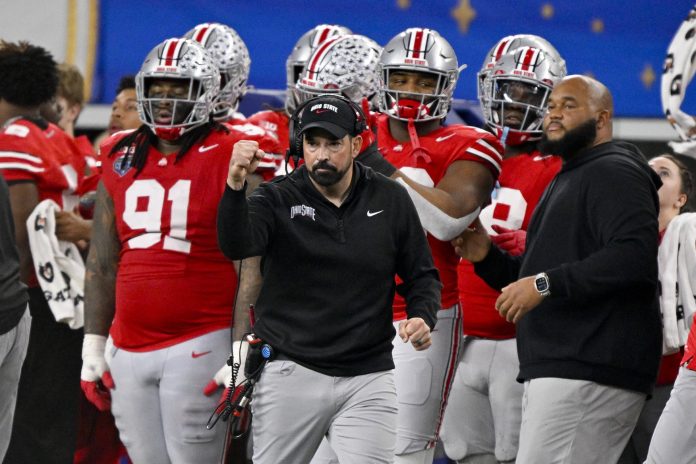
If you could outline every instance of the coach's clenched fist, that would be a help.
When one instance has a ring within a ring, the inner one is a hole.
[[[259,149],[259,145],[257,141],[241,140],[234,145],[229,165],[227,183],[233,190],[242,190],[247,175],[255,171],[259,162],[264,156],[263,150]]]

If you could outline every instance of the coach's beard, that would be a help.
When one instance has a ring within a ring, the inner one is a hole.
[[[317,163],[309,170],[309,174],[310,178],[323,187],[329,187],[339,182],[347,173],[347,169],[339,171],[327,161],[325,160]],[[321,170],[321,173],[316,171]]]
[[[539,149],[543,154],[554,155],[558,155],[566,161],[570,160],[581,151],[591,146],[597,136],[596,119],[591,118],[586,121],[575,128],[567,131],[563,137],[554,141],[547,138],[546,132],[544,132],[539,143]]]

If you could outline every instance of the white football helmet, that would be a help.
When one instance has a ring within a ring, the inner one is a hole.
[[[159,44],[149,52],[136,76],[136,90],[138,111],[141,121],[152,129],[158,137],[169,140],[177,139],[186,132],[209,121],[214,101],[218,94],[220,85],[220,74],[213,58],[199,43],[188,39],[170,38]],[[162,97],[149,97],[149,86],[156,80],[176,80],[185,82],[188,87],[188,94],[186,98]],[[164,124],[155,121],[156,109],[167,105],[171,113],[168,123]]]
[[[542,133],[542,125],[550,94],[555,84],[566,75],[565,67],[561,65],[542,50],[538,48],[523,46],[499,58],[493,67],[488,69],[484,85],[484,116],[488,125],[496,131],[498,137],[504,144],[517,145],[525,142],[538,140]]]
[[[545,52],[548,58],[556,61],[563,69],[565,74],[566,63],[557,50],[552,44],[545,39],[539,36],[530,34],[517,34],[503,37],[490,49],[485,58],[478,74],[478,80],[477,95],[483,109],[484,104],[483,100],[485,97],[483,90],[484,81],[488,74],[488,72],[503,55],[514,52],[518,48],[525,46],[539,49]]]
[[[235,30],[223,24],[217,23],[204,23],[196,26],[185,34],[185,38],[194,40],[202,45],[212,55],[221,74],[221,89],[215,104],[213,113],[216,120],[227,120],[235,113],[242,97],[246,94],[251,62],[247,46]]]
[[[396,119],[406,121],[410,119],[421,121],[445,118],[449,110],[454,89],[461,69],[458,64],[456,55],[450,44],[436,31],[422,28],[410,28],[391,39],[384,48],[380,57],[378,68],[380,81],[379,100],[380,111]],[[400,92],[389,89],[390,74],[398,71],[417,72],[431,75],[437,78],[436,90],[434,94]]]
[[[371,100],[376,96],[379,88],[379,76],[377,72],[377,65],[382,48],[377,43],[367,37],[355,34],[336,37],[325,42],[319,47],[315,51],[308,60],[308,64],[295,85],[300,103],[322,94],[331,93],[340,94],[360,105],[363,99]]]
[[[292,114],[297,106],[298,102],[298,96],[296,93],[296,83],[305,67],[308,60],[316,48],[327,40],[337,36],[347,35],[353,32],[344,26],[323,24],[315,27],[303,34],[294,46],[292,51],[288,57],[286,63],[286,96],[285,109],[288,114]]]

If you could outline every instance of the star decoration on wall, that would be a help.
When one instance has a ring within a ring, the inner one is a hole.
[[[476,15],[476,11],[470,4],[470,0],[459,0],[459,5],[451,10],[451,16],[457,21],[460,32],[467,33],[469,29],[470,23],[475,19]]]
[[[397,0],[397,6],[401,9],[406,9],[410,8],[411,4],[411,0]]]
[[[640,75],[640,79],[647,90],[651,88],[656,79],[656,75],[652,66],[650,63],[646,63]]]
[[[602,19],[598,18],[594,18],[591,23],[591,29],[593,33],[599,34],[603,32],[605,27],[604,22]]]
[[[550,19],[554,17],[555,11],[553,6],[551,3],[547,3],[543,5],[542,4],[541,13],[542,18],[549,20]]]

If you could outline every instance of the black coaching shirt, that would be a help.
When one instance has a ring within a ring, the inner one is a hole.
[[[406,190],[393,181],[355,162],[349,195],[339,208],[330,202],[313,186],[305,166],[272,182],[263,184],[246,199],[245,190],[235,191],[227,187],[218,209],[218,240],[222,251],[230,260],[262,255],[263,284],[255,309],[256,321],[254,332],[278,351],[307,368],[332,376],[355,376],[394,368],[391,352],[394,332],[391,307],[395,289],[406,298],[408,317],[422,317],[432,329],[439,308],[441,286],[420,221]],[[404,281],[397,290],[394,277],[398,274]]]

